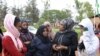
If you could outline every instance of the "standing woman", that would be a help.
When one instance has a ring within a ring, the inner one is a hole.
[[[20,26],[20,19],[17,17],[11,14],[7,14],[5,17],[4,22],[4,26],[6,30],[6,31],[3,38],[2,42],[3,48],[3,52],[4,54],[2,55],[7,56],[24,56],[24,54],[26,51],[26,47],[24,47],[24,46],[20,39],[19,40],[20,32],[19,34]]]
[[[31,41],[34,37],[34,33],[33,35],[30,31],[29,33],[28,26],[28,22],[23,20],[21,23],[21,27],[20,34],[21,32],[20,37],[20,38],[27,48],[28,51],[29,47]]]
[[[42,26],[39,27],[36,34],[35,38],[32,40],[29,51],[28,52],[26,55],[27,56],[51,56],[51,42],[48,36],[48,31],[47,26],[42,25]]]
[[[79,23],[81,29],[82,35],[80,38],[79,43],[78,49],[79,53],[78,55],[81,56],[96,56],[97,50],[99,47],[99,40],[95,34],[94,35],[93,25],[90,19],[88,18],[84,19]]]
[[[54,38],[53,45],[54,55],[57,56],[75,56],[75,52],[77,49],[78,40],[77,39],[78,36],[76,32],[73,30],[74,22],[72,19],[65,19],[61,21],[59,27],[59,29],[60,31],[56,33],[55,40]]]

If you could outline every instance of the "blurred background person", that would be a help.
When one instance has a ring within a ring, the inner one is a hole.
[[[60,23],[59,28],[59,32],[56,33],[53,43],[53,47],[52,45],[54,52],[54,56],[75,56],[75,52],[77,49],[78,40],[77,37],[78,39],[78,34],[73,30],[74,22],[72,19],[68,18],[69,19],[63,19]]]
[[[97,52],[98,56],[100,56],[100,22],[98,25],[98,29],[96,30],[95,31],[96,36],[99,38],[99,45],[98,54]]]
[[[48,36],[48,31],[47,26],[42,25],[42,26],[39,27],[36,34],[35,38],[32,40],[29,51],[28,52],[26,55],[27,56],[51,56],[51,42]]]
[[[46,21],[46,23],[45,21],[43,25],[47,26],[49,32],[48,35],[51,41],[54,39],[55,35],[56,34],[52,31],[52,27],[50,23],[51,22]]]
[[[90,19],[88,18],[83,19],[80,23],[79,23],[82,34],[80,38],[79,43],[78,49],[79,53],[78,55],[81,56],[96,56],[97,50],[99,47],[99,40],[95,34],[94,35],[93,25]]]
[[[7,14],[5,17],[4,22],[4,26],[6,30],[6,31],[2,40],[3,49],[3,53],[5,53],[2,55],[7,56],[24,56],[26,51],[27,51],[26,47],[24,46],[19,37],[20,36],[20,32],[19,31],[21,26],[20,19],[17,17],[11,14]]]
[[[28,26],[28,22],[26,20],[22,20],[24,21],[21,21],[21,25],[20,36],[21,41],[24,43],[27,48],[28,51],[29,47],[31,41],[34,37],[34,34],[30,32],[29,33]]]

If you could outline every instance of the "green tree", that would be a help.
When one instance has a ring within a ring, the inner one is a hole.
[[[92,6],[89,2],[85,2],[84,4],[83,2],[83,5],[85,12],[86,13],[88,17],[95,15],[94,14]]]
[[[0,0],[0,26],[3,26],[3,21],[7,11],[7,4],[5,4],[1,1],[3,0]]]
[[[92,5],[88,2],[80,2],[77,0],[75,0],[76,8],[79,15],[77,16],[76,17],[77,21],[81,21],[84,17],[84,15],[85,13],[87,17],[93,16],[94,15]]]
[[[43,18],[48,21],[53,22],[57,20],[60,20],[66,18],[71,17],[71,15],[70,10],[64,10],[66,11],[61,10],[63,11],[57,10],[47,10],[49,11],[45,11],[42,15],[41,18]]]
[[[13,7],[12,9],[12,13],[17,16],[20,17],[22,17],[23,10],[20,8]]]
[[[35,4],[36,0],[29,0],[29,2],[27,6],[25,8],[25,17],[29,19],[30,19],[34,20],[31,22],[37,22],[39,19],[39,11],[36,7],[36,2]]]

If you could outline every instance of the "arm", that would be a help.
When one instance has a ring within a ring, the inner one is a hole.
[[[25,56],[20,52],[18,51],[14,45],[14,44],[10,37],[8,36],[4,38],[2,44],[3,44],[3,48],[7,50],[11,56]]]
[[[71,44],[68,48],[72,51],[76,51],[77,50],[78,40],[78,34],[77,33],[73,33],[71,37]]]

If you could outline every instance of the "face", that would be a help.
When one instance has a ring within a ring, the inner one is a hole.
[[[47,37],[48,36],[48,32],[47,28],[45,28],[43,34],[43,36]]]
[[[51,25],[48,25],[47,28],[50,33],[52,30],[52,29]]]
[[[28,23],[27,22],[23,22],[22,24],[22,28],[27,29],[28,27]]]
[[[62,31],[64,30],[64,28],[63,24],[59,24],[59,30]]]
[[[21,29],[21,22],[18,22],[15,27],[20,31]]]
[[[82,34],[84,30],[83,31],[83,26],[80,26],[80,30],[81,34],[82,36]]]

